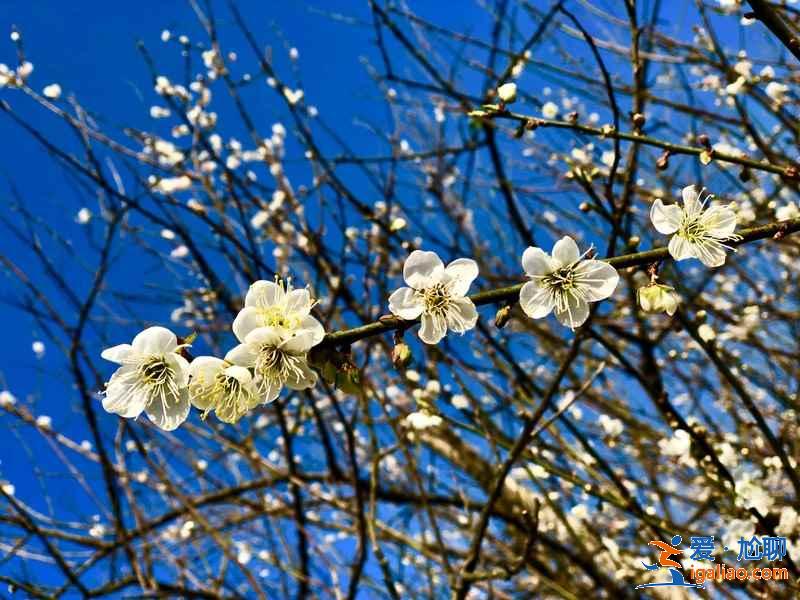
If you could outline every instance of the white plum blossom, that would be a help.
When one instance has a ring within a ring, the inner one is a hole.
[[[547,101],[542,107],[542,114],[545,118],[550,119],[555,119],[558,114],[559,110],[558,105],[551,101]]]
[[[219,358],[208,356],[201,356],[194,359],[189,366],[189,373],[191,377],[189,384],[189,394],[191,403],[197,408],[203,411],[203,417],[213,410],[220,420],[227,423],[235,423],[245,414],[262,402],[255,387],[252,374],[247,368],[231,364]]]
[[[174,430],[187,418],[190,406],[187,384],[190,364],[179,352],[181,348],[174,333],[164,327],[151,327],[139,333],[130,344],[122,344],[104,350],[101,355],[105,359],[121,365],[107,383],[103,405],[106,411],[128,418],[136,418],[144,411],[153,423],[163,430]]]
[[[508,104],[515,102],[517,97],[517,85],[514,83],[507,83],[500,86],[497,90],[497,94],[499,98],[503,103]]]
[[[282,335],[298,334],[306,331],[311,334],[311,347],[321,342],[325,334],[323,326],[310,312],[315,304],[307,288],[293,288],[290,280],[281,280],[276,278],[274,282],[262,280],[257,281],[250,286],[245,298],[245,305],[234,320],[233,331],[239,341],[243,343],[250,332],[261,327],[271,327],[283,330]]]
[[[478,267],[474,260],[463,258],[457,259],[445,266],[436,253],[426,251],[414,250],[405,261],[403,272],[404,279],[408,287],[403,287],[395,291],[389,298],[389,308],[394,315],[405,320],[422,319],[419,334],[420,339],[427,344],[436,344],[444,337],[448,329],[458,333],[463,333],[475,326],[478,316],[474,304],[466,295],[471,283],[478,275]]]
[[[418,411],[411,413],[404,418],[403,422],[408,428],[419,431],[440,426],[443,421],[440,416],[424,411]]]
[[[62,90],[59,84],[54,83],[48,85],[43,88],[43,95],[48,98],[54,100],[59,98],[62,94]]]
[[[638,288],[637,293],[638,302],[643,311],[647,313],[656,313],[665,312],[670,316],[675,313],[680,302],[680,298],[673,287],[653,282],[645,286]]]
[[[701,201],[702,190],[699,194],[694,186],[690,185],[682,189],[683,207],[674,204],[665,206],[659,198],[653,203],[650,213],[651,220],[656,230],[663,234],[674,234],[669,243],[668,249],[672,257],[677,261],[695,257],[709,267],[718,267],[725,263],[726,249],[733,249],[721,242],[740,239],[734,232],[736,225],[736,213],[728,206],[719,205],[705,206],[713,196],[707,193]]]
[[[587,253],[581,254],[575,241],[570,236],[565,236],[554,244],[551,256],[538,247],[528,247],[522,255],[522,265],[530,280],[521,287],[520,294],[520,305],[525,313],[533,319],[543,318],[554,311],[557,319],[563,324],[574,329],[585,322],[589,314],[588,303],[600,301],[609,297],[615,290],[620,277],[614,267],[603,261],[584,258]]]
[[[282,327],[268,326],[254,329],[249,331],[241,344],[232,349],[226,356],[226,361],[245,368],[252,368],[255,375],[253,383],[262,403],[268,403],[275,400],[284,386],[297,390],[308,389],[316,384],[317,376],[310,368],[307,361],[307,353],[314,345],[314,332],[307,329],[294,334]]]

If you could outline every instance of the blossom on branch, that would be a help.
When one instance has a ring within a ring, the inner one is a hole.
[[[187,418],[190,406],[187,384],[190,363],[178,353],[183,346],[178,344],[175,334],[163,327],[150,327],[137,335],[131,344],[121,344],[104,350],[101,355],[104,359],[122,365],[112,376],[106,387],[103,406],[106,411],[128,418],[137,418],[144,410],[152,422],[163,430],[174,430]]]
[[[520,306],[529,317],[536,319],[543,318],[554,310],[557,319],[563,324],[574,329],[585,322],[589,314],[588,303],[595,302],[608,298],[614,291],[619,280],[618,274],[614,267],[602,260],[585,259],[586,253],[581,255],[577,245],[571,237],[565,236],[554,244],[551,256],[538,247],[528,247],[522,257],[522,266],[531,280],[523,285],[520,291]]]
[[[242,343],[231,350],[226,357],[226,361],[245,368],[252,368],[255,375],[253,383],[258,393],[260,402],[267,403],[274,401],[284,386],[297,390],[307,389],[316,385],[317,377],[308,365],[307,352],[315,345],[313,332],[307,330],[297,333],[292,333],[281,327],[268,326],[256,328],[248,333]]]
[[[463,258],[455,260],[445,267],[440,258],[433,252],[414,250],[405,261],[403,272],[404,280],[408,286],[397,290],[389,297],[389,308],[394,315],[405,320],[422,319],[419,334],[420,339],[427,344],[436,344],[444,337],[448,329],[462,334],[475,326],[478,316],[474,304],[466,295],[471,284],[478,274],[478,267],[474,260]]]
[[[664,234],[674,234],[668,245],[670,255],[677,261],[695,257],[708,267],[718,267],[725,263],[726,249],[733,249],[721,242],[740,239],[734,232],[736,225],[736,213],[726,205],[714,205],[707,208],[706,205],[714,196],[708,193],[701,199],[703,191],[698,193],[694,185],[690,185],[682,189],[683,207],[676,205],[665,205],[659,198],[653,203],[650,213],[651,221],[658,232]]]
[[[202,356],[194,359],[189,368],[190,376],[189,391],[191,403],[197,408],[204,411],[203,418],[212,410],[220,420],[227,423],[236,423],[242,416],[262,402],[257,392],[251,372],[245,367],[234,365],[215,357]]]

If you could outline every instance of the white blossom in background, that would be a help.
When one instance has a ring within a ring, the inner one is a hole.
[[[570,236],[565,236],[554,244],[551,256],[538,247],[528,247],[522,255],[522,265],[530,280],[521,287],[520,294],[520,306],[529,317],[536,319],[542,318],[554,311],[557,319],[563,324],[574,329],[585,322],[589,314],[589,303],[600,301],[609,297],[615,290],[620,277],[614,267],[603,261],[584,258],[585,254],[581,255],[576,243]]]
[[[153,189],[158,192],[164,194],[169,194],[189,189],[192,185],[192,181],[190,177],[186,175],[170,178],[163,178],[153,182],[152,185]]]
[[[77,213],[75,219],[78,224],[84,225],[90,222],[93,216],[91,210],[83,206]]]
[[[37,340],[32,343],[32,350],[37,358],[40,359],[44,357],[46,349],[45,344],[42,342]]]
[[[506,104],[510,104],[516,101],[517,95],[517,85],[514,83],[507,83],[498,87],[497,92],[498,97],[502,102]]]
[[[545,118],[550,119],[554,119],[557,117],[559,110],[558,105],[551,101],[547,101],[542,107],[542,114]]]
[[[736,214],[728,206],[716,205],[705,207],[713,195],[707,193],[703,199],[694,186],[690,185],[682,189],[683,206],[665,205],[659,198],[653,203],[650,213],[651,220],[656,230],[664,235],[673,234],[668,247],[671,256],[677,261],[695,257],[709,267],[718,267],[725,263],[726,249],[733,249],[721,242],[740,239],[734,232],[736,225]]]
[[[189,363],[178,353],[181,348],[174,333],[163,327],[151,327],[139,333],[130,344],[122,344],[104,350],[101,355],[105,359],[121,365],[107,383],[103,405],[106,411],[128,418],[136,418],[144,411],[153,423],[163,430],[174,430],[187,418],[190,407],[188,388]]]
[[[59,84],[54,83],[46,86],[43,90],[43,95],[48,98],[53,100],[57,99],[61,96],[62,90]]]
[[[420,339],[427,344],[436,344],[444,337],[448,329],[458,333],[463,333],[475,326],[478,316],[474,304],[466,295],[471,283],[478,275],[478,267],[474,260],[464,258],[456,259],[445,267],[440,258],[433,252],[414,250],[405,261],[403,272],[404,279],[408,287],[403,287],[395,291],[389,298],[389,308],[394,315],[405,320],[422,319],[419,334]]]
[[[411,429],[418,430],[423,430],[440,426],[443,421],[440,416],[424,411],[419,411],[408,414],[403,420],[404,425]]]
[[[261,403],[250,370],[241,366],[234,365],[215,357],[201,356],[193,359],[189,367],[190,380],[189,385],[189,395],[191,403],[197,408],[204,411],[203,417],[213,410],[220,420],[227,423],[236,423],[242,416]]]
[[[285,336],[307,332],[311,333],[311,347],[321,342],[325,334],[323,326],[310,312],[315,304],[307,288],[293,288],[290,280],[277,279],[273,282],[262,280],[253,283],[246,294],[244,307],[235,318],[232,328],[235,335],[243,343],[250,332],[261,327],[272,327],[281,330],[281,335]]]
[[[241,344],[232,349],[226,356],[225,360],[235,365],[253,369],[255,375],[254,383],[262,403],[267,403],[275,400],[284,386],[297,390],[307,389],[316,385],[317,377],[307,363],[307,353],[314,345],[314,332],[308,329],[294,334],[282,327],[266,326],[249,331]]]

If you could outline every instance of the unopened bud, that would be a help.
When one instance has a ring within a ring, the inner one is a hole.
[[[398,342],[394,347],[392,351],[392,361],[395,367],[399,369],[405,368],[409,363],[411,359],[411,351],[409,346],[403,342]]]
[[[580,203],[578,207],[581,212],[588,212],[592,209],[591,208],[589,203],[584,201]]]
[[[658,170],[665,170],[668,168],[669,152],[667,151],[662,154],[656,161],[656,166]]]
[[[495,327],[502,328],[506,325],[510,318],[512,305],[508,305],[501,308],[496,312],[495,319]]]
[[[637,289],[637,295],[639,304],[643,311],[647,313],[656,313],[665,312],[670,316],[674,314],[676,310],[680,300],[679,296],[671,286],[664,285],[656,283],[652,283]]]
[[[640,113],[634,113],[632,118],[633,123],[636,129],[640,129],[645,125],[646,119],[644,115]]]
[[[711,148],[709,136],[705,134],[701,134],[696,138],[698,143],[704,147],[704,148],[709,149]]]

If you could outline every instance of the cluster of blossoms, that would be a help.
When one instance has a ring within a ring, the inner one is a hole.
[[[233,332],[240,343],[228,352],[224,359],[202,355],[189,362],[184,356],[183,350],[188,344],[180,344],[174,333],[162,327],[151,327],[138,334],[131,344],[122,344],[105,350],[101,357],[121,365],[107,384],[103,405],[106,410],[124,417],[137,418],[143,411],[159,428],[172,431],[187,419],[191,404],[203,411],[203,417],[212,411],[224,422],[234,423],[256,406],[274,401],[284,386],[297,390],[314,386],[318,378],[308,365],[307,356],[310,349],[321,342],[324,336],[324,328],[310,313],[314,303],[307,288],[293,289],[291,284],[278,281],[258,281],[251,286],[245,298],[245,305],[234,321]]]
[[[256,281],[246,294],[244,307],[233,322],[232,330],[239,343],[222,359],[204,355],[188,361],[176,335],[163,327],[152,327],[138,334],[132,342],[104,350],[102,357],[121,365],[108,382],[103,405],[107,411],[135,419],[144,411],[159,428],[172,431],[187,418],[191,404],[203,411],[204,418],[212,410],[223,422],[234,423],[256,406],[274,401],[284,387],[300,391],[314,386],[318,377],[308,364],[308,352],[325,338],[324,326],[310,313],[315,303],[308,290],[279,281]],[[610,263],[590,257],[591,249],[582,254],[574,240],[567,235],[555,243],[550,254],[537,247],[527,247],[522,256],[522,266],[529,280],[520,287],[519,304],[528,317],[539,320],[553,312],[558,321],[573,329],[582,325],[590,314],[589,304],[611,297],[619,282],[619,274]],[[462,334],[476,326],[478,315],[474,302],[466,293],[479,273],[476,261],[461,257],[445,266],[435,252],[415,250],[406,259],[402,273],[407,286],[396,290],[388,300],[391,313],[405,321],[420,320],[419,337],[425,344],[437,344],[449,330]],[[682,190],[683,206],[655,201],[650,214],[655,229],[664,234],[673,234],[667,249],[676,261],[695,257],[709,267],[717,267],[725,263],[727,246],[723,242],[740,238],[734,234],[736,215],[728,206],[708,205],[713,196],[689,186]],[[671,287],[657,283],[654,271],[650,284],[638,289],[639,304],[644,311],[674,313],[680,299]],[[437,426],[442,420],[424,410],[425,426]]]

